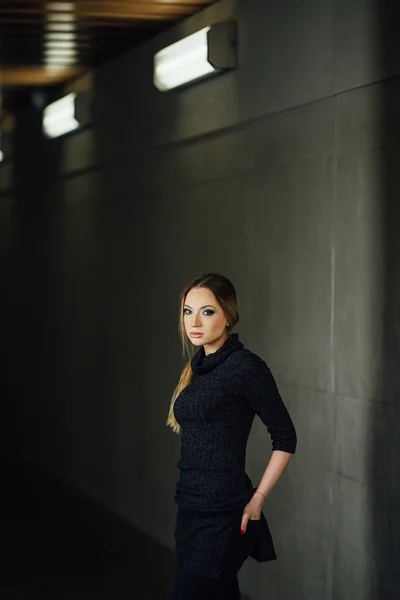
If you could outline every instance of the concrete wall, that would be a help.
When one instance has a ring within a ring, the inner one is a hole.
[[[43,140],[33,110],[18,119],[15,162],[0,168],[0,225],[4,420],[1,435],[6,442],[114,510],[162,544],[172,548],[179,440],[164,426],[170,395],[182,365],[176,327],[179,290],[199,272],[220,271],[233,279],[239,293],[241,320],[238,330],[245,343],[269,362],[298,429],[299,445],[296,458],[265,507],[280,560],[263,567],[249,560],[241,572],[242,588],[256,600],[286,598],[303,600],[394,599],[397,592],[395,566],[399,555],[398,478],[400,436],[396,424],[399,413],[399,210],[398,206],[400,65],[395,2],[378,3],[371,0],[285,0],[280,3],[224,0],[97,71],[95,78],[95,127],[54,142]],[[218,17],[236,16],[240,27],[240,69],[172,94],[159,94],[152,86],[152,56],[156,50]],[[248,472],[256,482],[268,462],[270,447],[266,429],[256,421],[248,450]]]

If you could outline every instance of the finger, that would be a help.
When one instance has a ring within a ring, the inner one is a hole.
[[[245,534],[247,528],[247,524],[248,520],[249,519],[247,515],[243,515],[241,523],[241,533],[242,535]]]

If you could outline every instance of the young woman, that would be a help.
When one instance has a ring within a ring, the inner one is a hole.
[[[237,334],[231,332],[239,319],[235,289],[229,280],[219,274],[209,274],[198,277],[183,290],[181,297],[180,331],[183,343],[191,358],[184,368],[172,398],[167,423],[176,433],[181,433],[181,455],[178,465],[180,476],[176,489],[175,501],[178,505],[175,539],[179,570],[170,600],[240,600],[237,573],[249,555],[259,562],[276,559],[273,542],[266,519],[262,511],[263,504],[284,471],[296,449],[297,440],[294,426],[267,365],[263,360],[243,346]],[[259,416],[268,429],[272,443],[272,455],[258,486],[254,487],[245,470],[246,445],[255,414]],[[193,357],[193,349],[198,351]]]

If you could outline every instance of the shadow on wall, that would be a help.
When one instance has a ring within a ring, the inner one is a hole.
[[[21,456],[36,454],[37,449],[45,457],[49,452],[48,441],[43,433],[52,420],[56,428],[62,420],[54,419],[55,411],[62,403],[62,363],[61,348],[59,343],[61,318],[60,311],[58,248],[60,198],[57,175],[60,158],[60,146],[49,141],[43,134],[41,112],[31,101],[27,101],[18,111],[14,136],[14,186],[12,192],[12,220],[9,252],[6,259],[11,262],[10,289],[7,294],[8,303],[2,336],[8,345],[4,350],[4,365],[7,376],[6,398],[18,424],[17,435],[12,428],[9,442]]]
[[[382,110],[381,146],[379,150],[381,175],[380,190],[383,205],[382,209],[383,277],[382,285],[383,333],[379,387],[381,391],[379,401],[375,402],[371,422],[371,461],[369,475],[369,488],[372,500],[372,518],[373,542],[378,564],[375,599],[397,600],[400,586],[400,573],[398,569],[400,557],[400,489],[399,477],[400,471],[400,383],[400,204],[399,200],[400,184],[400,112],[400,77],[380,83],[382,92],[380,99]],[[399,45],[398,26],[400,15],[400,7],[398,2],[387,0],[380,4],[381,16],[381,58],[383,65],[383,73],[390,77],[399,73],[392,69],[399,65]],[[376,360],[379,356],[377,348]]]

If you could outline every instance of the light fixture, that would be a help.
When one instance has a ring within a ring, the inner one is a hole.
[[[63,2],[62,4],[58,2],[49,2],[46,4],[46,8],[48,11],[52,11],[67,12],[75,10],[75,2]]]
[[[67,57],[54,57],[47,60],[45,66],[45,70],[53,71],[61,69],[75,68],[76,64],[77,64],[75,60]]]
[[[60,42],[58,41],[74,42],[78,39],[77,38],[76,32],[48,32],[45,34],[45,38],[46,42]]]
[[[44,110],[43,115],[43,130],[47,137],[54,138],[74,130],[78,128],[80,124],[75,115],[75,101],[76,95],[75,93],[71,93],[47,106]]]
[[[44,47],[44,63],[46,68],[63,67],[70,67],[76,65],[78,61],[78,50],[76,30],[76,16],[73,11],[75,7],[74,2],[63,2],[62,4],[51,2],[46,5],[47,10],[55,11],[46,13],[46,27]]]
[[[75,51],[77,47],[76,40],[52,40],[46,39],[44,45],[45,43],[46,52],[62,50],[66,50],[69,51],[73,50]]]
[[[46,136],[50,138],[54,138],[75,130],[79,127],[91,123],[92,113],[92,92],[89,90],[77,93],[73,92],[50,104],[43,110],[43,130]]]
[[[60,23],[58,22],[47,22],[46,25],[46,31],[51,32],[59,32],[63,33],[68,32],[75,32],[77,27],[75,22]]]
[[[78,61],[78,50],[74,43],[64,42],[65,47],[61,46],[46,45],[44,51],[44,62],[46,67],[57,66],[71,66],[75,65]]]
[[[68,63],[64,64],[49,64],[45,65],[44,69],[46,73],[47,73],[51,76],[61,76],[68,73],[71,67],[72,66]]]
[[[44,53],[45,55],[49,56],[52,54],[61,54],[65,56],[71,56],[71,54],[76,54],[76,44],[75,46],[69,42],[67,42],[68,45],[64,47],[62,46],[45,46]]]
[[[237,66],[237,24],[231,21],[219,23],[205,28],[159,51],[154,57],[154,65],[153,80],[157,90],[166,91],[194,82]]]
[[[50,22],[65,23],[73,23],[77,20],[74,13],[65,13],[59,12],[57,13],[48,13],[46,16],[46,20]]]
[[[44,55],[45,64],[47,65],[57,63],[61,60],[65,62],[68,61],[68,64],[73,65],[77,62],[77,51],[53,50],[45,52]]]

